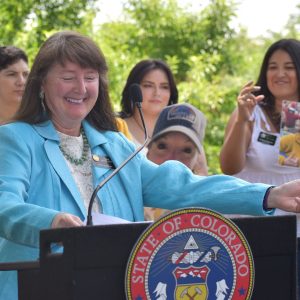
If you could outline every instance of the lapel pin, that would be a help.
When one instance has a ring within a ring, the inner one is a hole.
[[[93,153],[92,158],[95,162],[99,162],[100,161],[100,157],[98,155],[94,154]]]
[[[100,156],[96,154],[93,154],[92,157],[94,165],[97,165],[95,166],[109,169],[115,169],[114,165],[110,158],[106,156]]]

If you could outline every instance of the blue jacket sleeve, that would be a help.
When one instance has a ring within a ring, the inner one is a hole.
[[[168,161],[158,166],[146,160],[142,164],[142,178],[144,205],[152,207],[158,207],[170,209],[175,209],[185,207],[203,207],[215,210],[221,213],[257,215],[264,215],[273,214],[275,210],[267,211],[263,210],[263,199],[269,185],[261,184],[254,184],[229,176],[224,175],[204,176],[199,176],[195,175],[181,163],[176,161]]]

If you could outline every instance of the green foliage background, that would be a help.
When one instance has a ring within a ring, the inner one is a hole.
[[[111,98],[118,111],[121,92],[130,69],[141,59],[148,58],[159,58],[165,60],[171,67],[175,75],[179,90],[179,96],[180,102],[188,101],[204,112],[208,120],[205,142],[205,148],[208,160],[210,174],[220,174],[218,155],[223,141],[224,130],[229,116],[235,107],[237,94],[242,86],[249,80],[256,80],[264,53],[269,45],[279,38],[288,37],[299,38],[300,14],[298,9],[289,19],[283,32],[269,32],[268,38],[264,37],[250,38],[244,28],[233,29],[231,25],[236,16],[237,3],[233,0],[210,0],[209,5],[202,10],[195,12],[189,7],[182,8],[176,0],[123,0],[123,13],[121,19],[105,23],[99,22],[97,13],[101,8],[101,0],[2,0],[0,8],[0,45],[13,44],[22,48],[27,52],[31,62],[43,41],[54,32],[61,30],[75,30],[88,35],[96,41],[106,56],[109,66],[109,74]]]

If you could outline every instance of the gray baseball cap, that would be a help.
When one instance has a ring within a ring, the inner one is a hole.
[[[206,119],[203,113],[192,105],[187,103],[181,104],[176,104],[165,107],[161,112],[155,125],[152,138],[150,143],[152,142],[164,134],[170,132],[180,132],[184,134],[190,138],[194,142],[200,152],[202,148],[203,139],[205,135]]]

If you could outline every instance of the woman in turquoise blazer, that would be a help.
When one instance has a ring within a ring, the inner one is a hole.
[[[27,82],[21,107],[14,122],[0,127],[0,262],[35,260],[39,258],[39,234],[41,229],[76,226],[82,226],[87,214],[86,201],[91,195],[91,190],[112,172],[111,168],[107,168],[100,164],[98,158],[107,157],[111,159],[114,166],[118,166],[135,151],[135,146],[120,133],[116,132],[114,117],[109,101],[106,76],[107,69],[104,57],[96,45],[88,38],[73,32],[60,32],[49,38],[41,48],[34,62]],[[300,181],[293,182],[271,189],[268,185],[248,183],[229,176],[216,176],[204,177],[193,175],[191,171],[179,162],[169,161],[159,166],[147,160],[145,156],[139,154],[128,164],[99,191],[97,200],[100,212],[132,221],[143,221],[143,206],[158,207],[169,209],[191,206],[200,206],[214,209],[223,213],[242,213],[256,215],[272,214],[275,207],[291,211],[299,210]],[[17,283],[16,272],[2,272],[0,274],[0,299],[17,300]],[[79,159],[74,157],[63,146],[71,140],[83,145]],[[84,166],[91,172],[86,172],[86,178],[80,177]]]

